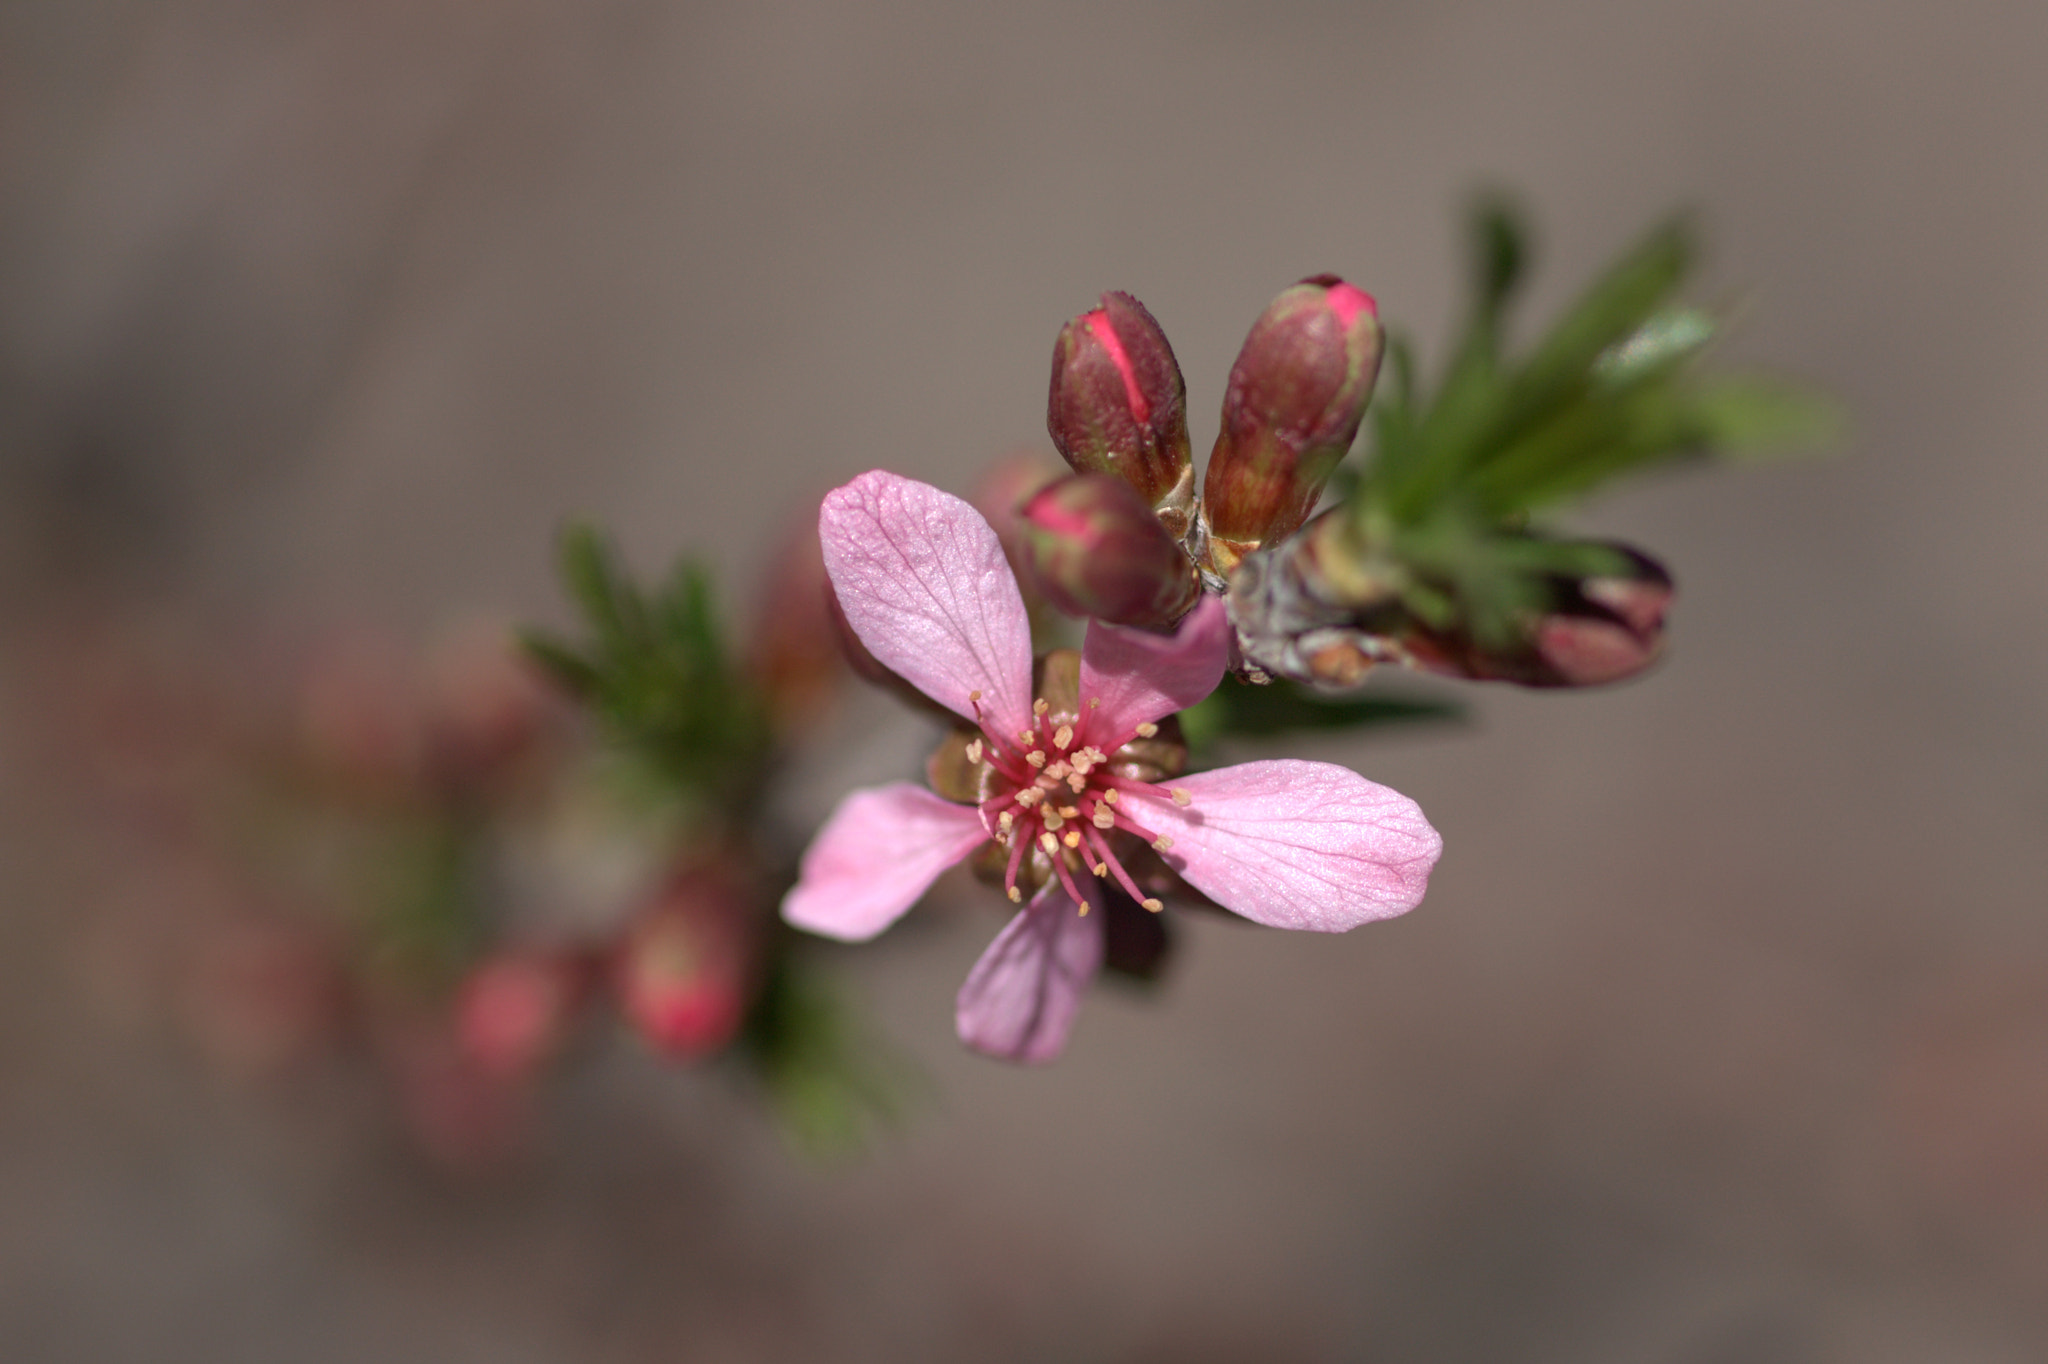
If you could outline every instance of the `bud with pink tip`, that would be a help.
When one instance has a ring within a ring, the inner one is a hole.
[[[1024,555],[1031,576],[1049,601],[1062,611],[1118,624],[1166,628],[1193,607],[1201,591],[1192,561],[1130,485],[1108,474],[1072,474],[1041,489],[1020,509]]]
[[[1205,477],[1203,505],[1213,560],[1226,574],[1247,553],[1286,537],[1307,521],[1327,481],[1355,437],[1372,392],[1382,352],[1382,334],[1372,296],[1331,274],[1309,278],[1281,293],[1252,327],[1231,372],[1223,407],[1221,429]]]
[[[1104,293],[1100,307],[1070,320],[1056,341],[1048,400],[1048,430],[1056,447],[1076,472],[1114,475],[1128,483],[1177,537],[1188,529],[1193,499],[1193,477],[1182,374],[1161,328],[1144,306],[1126,293]]]
[[[655,1051],[672,1060],[692,1060],[720,1050],[737,1035],[752,996],[755,974],[755,946],[746,897],[714,868],[702,867],[678,872],[628,930],[619,950],[616,978],[619,1005],[628,1022]]]
[[[1650,666],[1662,653],[1665,615],[1675,590],[1670,576],[1656,561],[1625,545],[1605,543],[1621,564],[1615,571],[1582,579],[1554,578],[1550,584],[1554,599],[1551,609],[1531,619],[1510,647],[1483,647],[1467,635],[1419,633],[1403,641],[1410,659],[1427,670],[1482,680],[1504,680],[1531,687],[1562,688],[1601,685],[1628,679]]]

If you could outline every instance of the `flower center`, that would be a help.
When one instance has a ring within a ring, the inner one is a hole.
[[[1077,714],[1055,710],[1044,697],[1033,701],[1033,727],[1011,735],[995,732],[980,709],[978,692],[970,695],[983,735],[967,745],[966,758],[982,770],[979,810],[992,839],[1009,849],[1003,884],[1011,901],[1021,901],[1020,872],[1037,884],[1054,875],[1084,915],[1089,907],[1076,878],[1084,872],[1115,881],[1137,902],[1156,913],[1163,905],[1144,892],[1116,853],[1115,836],[1121,831],[1163,853],[1173,841],[1147,827],[1133,810],[1147,800],[1169,801],[1183,808],[1192,802],[1187,789],[1160,785],[1134,773],[1149,765],[1130,745],[1157,737],[1160,727],[1148,721],[1117,734],[1100,720],[1101,698],[1088,698]]]

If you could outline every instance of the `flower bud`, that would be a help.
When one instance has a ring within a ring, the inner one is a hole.
[[[1061,611],[1120,624],[1165,628],[1193,607],[1200,590],[1192,561],[1131,486],[1106,474],[1076,474],[1060,479],[1035,494],[1020,510],[1024,555],[1031,574],[1048,600]]]
[[[628,931],[619,954],[617,988],[622,1013],[653,1049],[671,1060],[695,1059],[721,1049],[737,1034],[752,995],[755,972],[755,947],[746,897],[715,870],[701,868],[677,873]]]
[[[488,1073],[508,1080],[529,1075],[550,1060],[566,1045],[589,991],[590,974],[585,961],[574,952],[515,950],[495,954],[474,968],[460,986],[456,1001],[455,1032],[465,1056]]]
[[[1070,320],[1056,340],[1048,402],[1048,430],[1055,445],[1075,472],[1112,474],[1128,483],[1177,538],[1187,530],[1192,512],[1193,478],[1182,375],[1163,332],[1143,305],[1125,293],[1106,293],[1100,307]]]
[[[1415,664],[1428,670],[1482,680],[1504,680],[1531,687],[1560,688],[1600,685],[1624,680],[1646,669],[1661,653],[1665,612],[1674,592],[1672,581],[1660,564],[1625,545],[1605,544],[1625,562],[1620,572],[1582,579],[1552,578],[1553,607],[1529,620],[1510,647],[1483,648],[1468,636],[1420,633],[1404,641]]]
[[[1205,477],[1203,505],[1214,563],[1226,575],[1246,553],[1283,538],[1301,526],[1313,510],[1327,480],[1352,443],[1372,393],[1382,350],[1382,335],[1373,298],[1334,275],[1308,278],[1280,294],[1253,326],[1232,369],[1223,406],[1221,428]]]

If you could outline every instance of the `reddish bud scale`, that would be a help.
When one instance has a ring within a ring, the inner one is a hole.
[[[1245,553],[1283,538],[1305,523],[1328,479],[1353,442],[1372,392],[1382,351],[1382,335],[1373,298],[1338,277],[1325,275],[1305,280],[1282,293],[1253,326],[1232,369],[1223,406],[1221,430],[1206,473],[1202,503],[1217,567],[1227,573]]]
[[[1102,474],[1077,474],[1058,480],[1038,492],[1021,508],[1022,548],[1030,576],[1047,599],[1061,611],[1114,623],[1157,628],[1167,628],[1195,604],[1200,590],[1193,563],[1135,491],[1118,479]]]
[[[1048,399],[1047,428],[1056,447],[1075,472],[1108,474],[1126,481],[1178,536],[1187,529],[1192,508],[1193,480],[1182,374],[1163,332],[1143,305],[1124,293],[1103,294],[1101,307],[1068,321],[1056,340]]]

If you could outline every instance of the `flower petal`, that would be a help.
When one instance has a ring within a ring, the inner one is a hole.
[[[1099,697],[1103,704],[1092,718],[1088,739],[1108,749],[1127,739],[1138,724],[1156,720],[1200,702],[1216,688],[1228,663],[1231,629],[1223,599],[1206,593],[1171,637],[1092,620],[1086,632],[1080,672],[1080,694],[1084,701]]]
[[[957,1034],[968,1047],[999,1059],[1032,1064],[1051,1061],[1061,1053],[1084,992],[1101,965],[1104,938],[1100,883],[1084,876],[1084,892],[1095,906],[1084,916],[1058,885],[1049,883],[999,934],[972,969],[956,1000]]]
[[[963,718],[976,719],[970,695],[980,691],[982,710],[1001,731],[1013,734],[1029,725],[1032,651],[1029,623],[1017,584],[995,532],[969,504],[928,485],[876,469],[827,494],[820,511],[820,531],[827,570],[848,623],[878,661]]]
[[[1334,932],[1405,912],[1420,902],[1443,843],[1413,800],[1334,764],[1272,759],[1179,778],[1174,784],[1192,797],[1186,808],[1161,800],[1144,800],[1140,818],[1156,832],[1174,840],[1164,859],[1190,883],[1228,909],[1257,922],[1280,928]]]
[[[844,799],[803,854],[799,883],[785,896],[781,913],[791,925],[831,937],[857,942],[877,935],[915,903],[943,871],[963,858],[988,837],[975,808],[951,803],[915,785],[901,783],[855,792]]]

